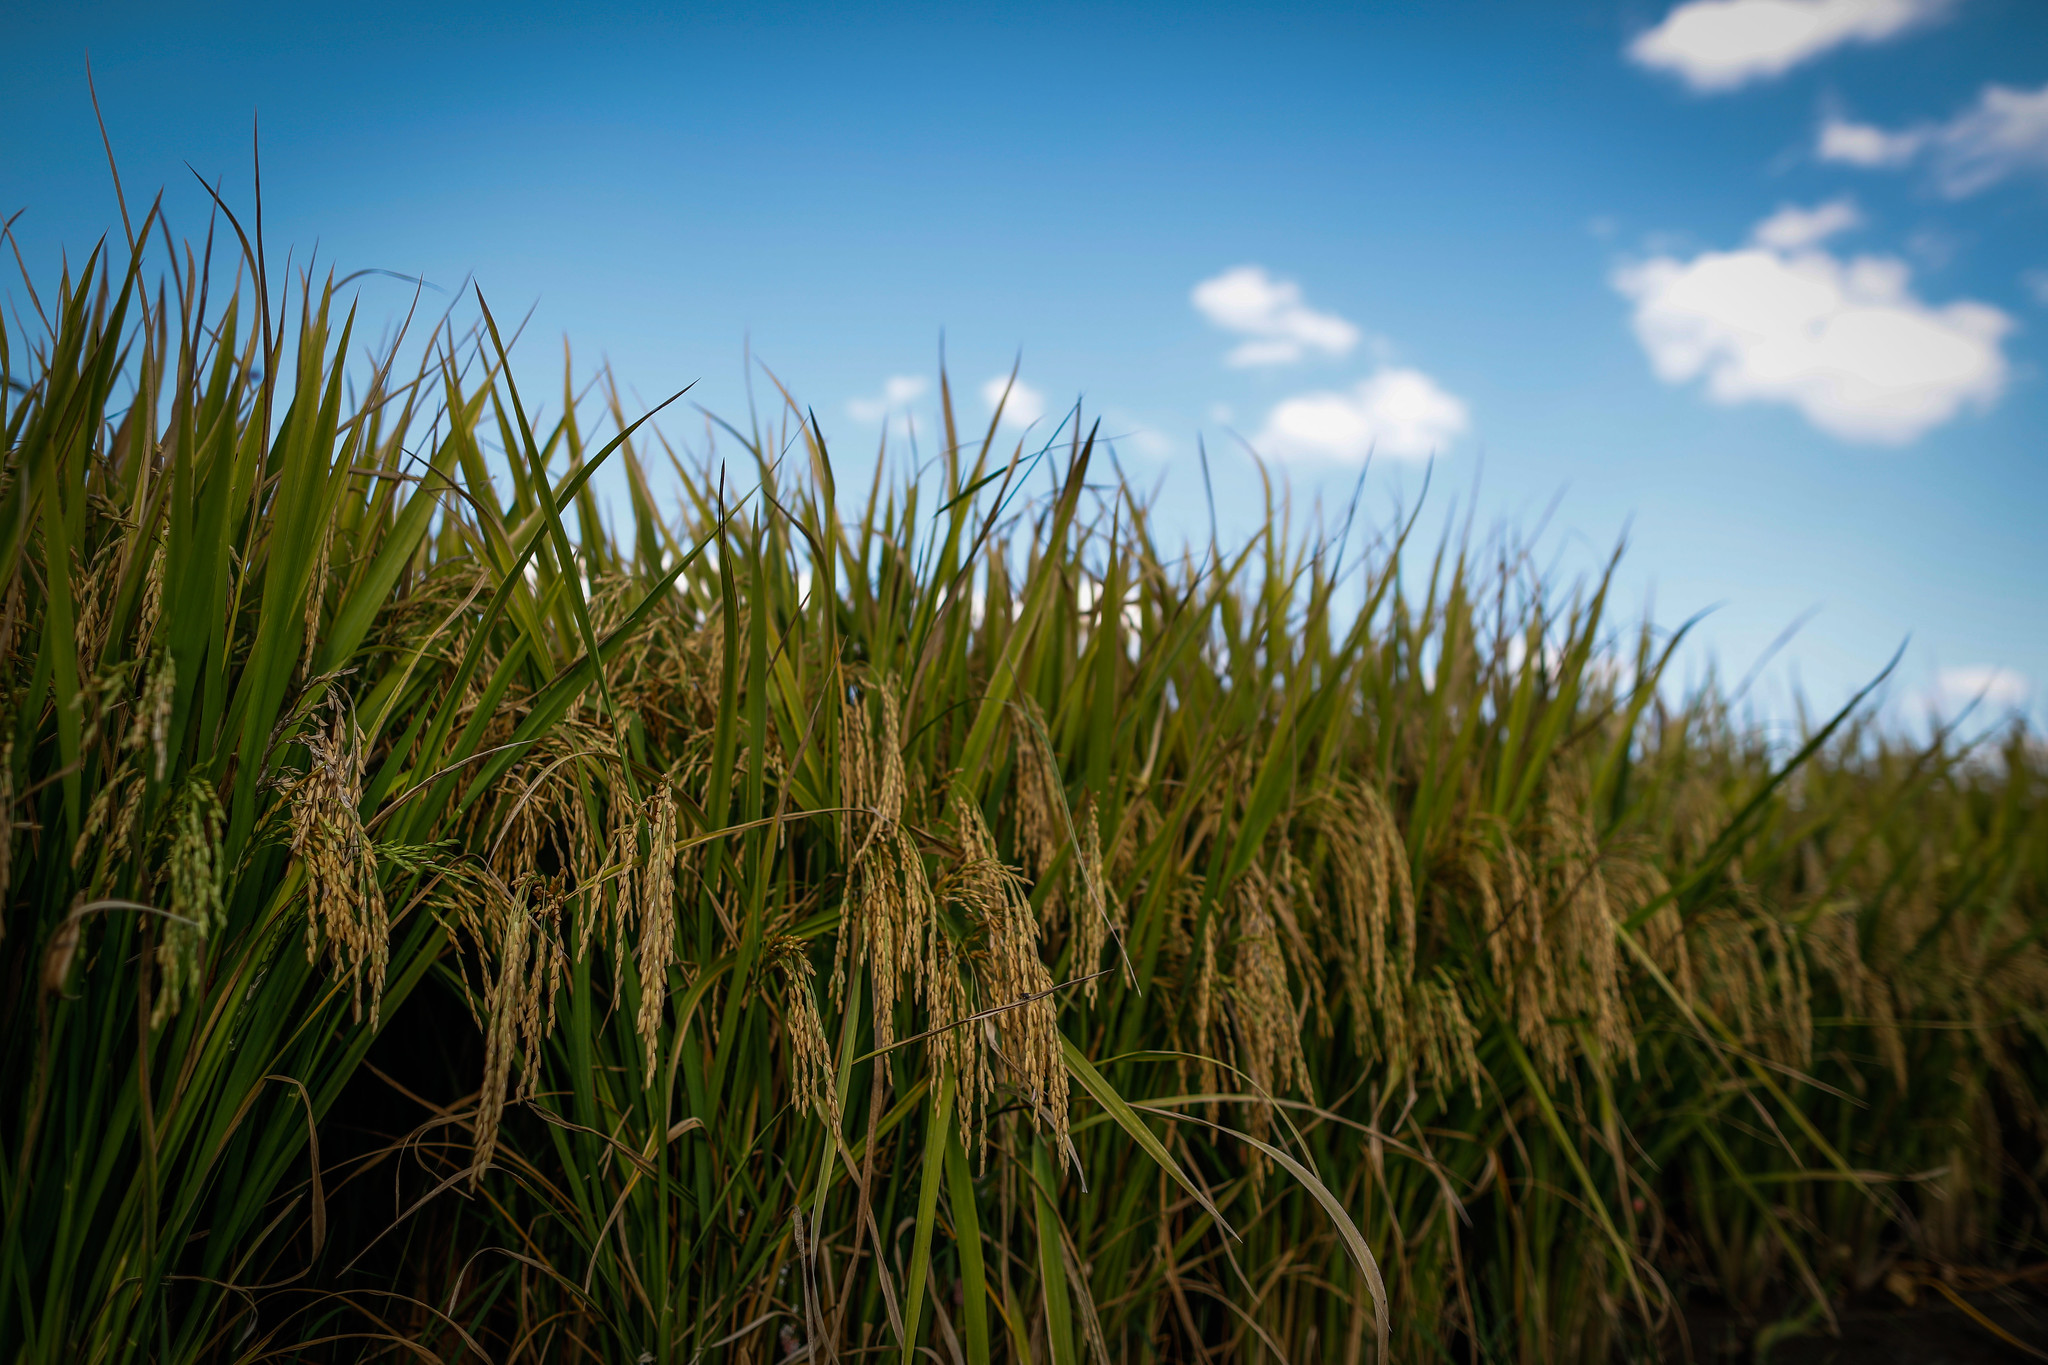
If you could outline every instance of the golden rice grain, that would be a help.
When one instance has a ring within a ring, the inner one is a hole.
[[[319,959],[323,938],[337,971],[350,979],[355,1017],[361,1018],[363,994],[367,986],[371,1027],[378,1022],[389,951],[389,923],[374,850],[359,814],[365,762],[360,732],[338,699],[330,703],[330,721],[325,731],[316,726],[304,740],[312,760],[306,773],[285,785],[290,805],[290,848],[305,870],[307,889],[307,950],[309,963]]]

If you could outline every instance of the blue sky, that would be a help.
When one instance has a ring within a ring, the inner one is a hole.
[[[628,7],[350,7],[307,18],[293,7],[29,5],[9,2],[0,206],[39,276],[119,224],[83,74],[88,51],[130,199],[165,188],[175,230],[204,232],[204,203],[185,162],[248,202],[251,116],[261,115],[266,233],[274,253],[481,285],[501,315],[535,307],[525,363],[542,383],[563,339],[650,397],[689,383],[713,410],[744,411],[744,344],[815,408],[843,458],[856,464],[906,411],[928,432],[940,335],[964,409],[1021,353],[1023,381],[1052,414],[1081,397],[1157,500],[1167,531],[1207,538],[1196,439],[1207,441],[1225,535],[1251,525],[1259,496],[1250,441],[1306,505],[1347,496],[1371,448],[1366,510],[1381,518],[1417,493],[1431,452],[1433,516],[1476,502],[1478,524],[1534,528],[1554,501],[1543,546],[1565,572],[1596,565],[1627,529],[1622,602],[1670,624],[1713,606],[1688,665],[1740,676],[1791,622],[1813,612],[1759,694],[1777,711],[1796,684],[1816,707],[1835,705],[1912,638],[1890,698],[1904,716],[1975,694],[2042,717],[2048,681],[2048,6],[2028,0],[1451,0],[1429,6],[915,8],[687,5],[659,18]],[[403,310],[409,290],[377,279],[360,285],[371,318]]]

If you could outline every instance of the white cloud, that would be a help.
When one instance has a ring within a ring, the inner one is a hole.
[[[992,412],[1000,402],[1003,408],[1003,420],[1006,425],[1028,426],[1042,418],[1045,412],[1045,400],[1043,394],[1020,380],[1012,381],[1009,376],[997,376],[987,381],[981,388],[981,395]]]
[[[873,398],[858,398],[850,401],[847,406],[849,414],[858,421],[869,422],[883,421],[892,413],[902,411],[927,391],[928,383],[923,377],[899,375],[890,377],[885,381],[881,395]]]
[[[1872,168],[1896,167],[1910,161],[1926,143],[1924,131],[1889,132],[1877,126],[1852,122],[1832,115],[1823,122],[1817,144],[1817,155],[1821,160]]]
[[[1941,270],[1951,264],[1966,244],[1964,239],[1939,227],[1928,226],[1914,231],[1907,239],[1905,245],[1908,252],[1930,269]]]
[[[1470,427],[1466,405],[1440,387],[1430,376],[1411,368],[1387,368],[1344,391],[1309,392],[1280,402],[1268,415],[1253,444],[1260,453],[1277,458],[1358,463],[1375,454],[1395,458],[1425,458],[1440,452]]]
[[[2031,92],[1993,84],[1981,91],[1978,103],[1942,128],[1936,135],[1936,177],[1944,192],[1953,197],[1964,197],[2022,170],[2048,171],[2048,83]]]
[[[1661,23],[1639,35],[1626,49],[1638,64],[1676,74],[1697,91],[1725,91],[1756,80],[1775,76],[1849,42],[1876,43],[1940,16],[1951,7],[1951,0],[1689,0],[1671,10]]]
[[[1232,268],[1197,284],[1190,293],[1193,304],[1213,325],[1247,337],[1226,356],[1227,364],[1240,367],[1288,364],[1302,360],[1311,350],[1342,357],[1360,341],[1360,329],[1341,317],[1313,310],[1303,303],[1298,283],[1273,279],[1261,265],[1247,265]]]
[[[1757,244],[1777,251],[1791,251],[1814,245],[1830,236],[1861,225],[1861,214],[1850,199],[1841,198],[1807,209],[1788,204],[1753,228],[1752,237]]]
[[[1823,122],[1817,146],[1819,159],[1872,168],[1899,168],[1925,155],[1938,188],[1950,198],[1964,198],[2023,171],[2048,172],[2048,83],[2032,92],[1991,83],[1981,90],[1975,104],[1945,123],[1893,131],[1832,117]]]
[[[1658,376],[1672,385],[1704,378],[1707,395],[1719,403],[1772,402],[1793,405],[1817,428],[1847,440],[1900,445],[1953,418],[1965,404],[1988,408],[2001,393],[2010,368],[1999,346],[2013,320],[1995,308],[1971,300],[1931,306],[1911,292],[1909,267],[1897,258],[1867,255],[1843,260],[1815,246],[1775,246],[1761,239],[1765,228],[1790,221],[1783,211],[1759,227],[1757,243],[1734,251],[1706,251],[1687,260],[1665,255],[1618,268],[1612,283],[1635,304],[1633,327]]]
[[[1940,669],[1928,700],[1943,714],[1956,714],[1974,705],[1980,713],[2010,711],[2024,706],[2033,692],[2030,680],[2015,670],[1992,665],[1973,665]]]
[[[1118,452],[1131,452],[1148,459],[1162,461],[1172,456],[1178,448],[1177,443],[1167,432],[1128,410],[1109,407],[1102,412],[1103,422],[1102,439],[1107,440]]]

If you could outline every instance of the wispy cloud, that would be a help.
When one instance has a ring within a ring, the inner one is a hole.
[[[1636,37],[1626,50],[1630,58],[1643,66],[1675,74],[1695,90],[1707,92],[1731,90],[1757,80],[1772,78],[1848,43],[1877,43],[1943,16],[1952,6],[1952,0],[1690,0],[1673,8],[1659,24]]]
[[[1980,712],[2007,712],[2023,707],[2033,694],[2029,678],[2012,669],[1993,665],[1971,665],[1940,669],[1928,700],[1943,715],[1953,715],[1973,706]]]
[[[1354,348],[1362,335],[1357,327],[1341,317],[1309,308],[1304,302],[1297,282],[1272,278],[1262,265],[1245,265],[1232,268],[1195,285],[1190,296],[1194,305],[1213,325],[1246,338],[1225,357],[1228,364],[1240,367],[1280,365],[1298,362],[1312,352],[1341,357]]]
[[[1912,160],[1927,142],[1924,131],[1891,132],[1873,125],[1858,123],[1831,114],[1823,123],[1818,136],[1816,152],[1820,160],[1871,168],[1900,167]]]
[[[992,412],[1001,404],[1004,424],[1021,427],[1028,426],[1040,420],[1045,414],[1045,400],[1043,394],[1020,380],[1012,381],[1008,375],[993,377],[983,384],[980,391],[985,402]]]
[[[1966,198],[2010,177],[2027,172],[2048,173],[2048,84],[2031,91],[1991,83],[1981,90],[1975,103],[1945,123],[1890,130],[1832,115],[1823,121],[1815,149],[1819,159],[1874,169],[1903,167],[1924,158],[1940,191],[1951,198]]]
[[[2037,268],[2023,272],[2021,282],[2036,303],[2048,308],[2048,268]]]
[[[1310,392],[1287,399],[1272,409],[1252,444],[1261,454],[1288,460],[1360,463],[1373,454],[1400,459],[1426,458],[1442,452],[1470,428],[1467,406],[1424,373],[1413,368],[1388,368],[1380,371],[1347,390]]]
[[[1176,452],[1177,444],[1166,432],[1126,411],[1112,409],[1105,412],[1104,434],[1117,449],[1130,451],[1150,460],[1165,460]]]
[[[1811,246],[1829,237],[1861,225],[1862,217],[1852,200],[1840,198],[1809,209],[1791,205],[1784,206],[1753,229],[1752,238],[1760,245],[1779,251],[1792,251]]]
[[[2000,346],[2013,320],[1995,308],[1969,300],[1934,306],[1914,295],[1907,263],[1885,256],[1836,257],[1819,243],[1855,223],[1854,208],[1843,203],[1805,210],[1782,210],[1759,225],[1751,244],[1737,250],[1704,252],[1685,260],[1666,254],[1616,269],[1613,285],[1635,304],[1633,327],[1658,376],[1672,385],[1704,380],[1707,396],[1723,404],[1766,402],[1794,405],[1813,425],[1844,440],[1901,445],[1954,418],[1965,405],[1988,408],[2003,390],[2010,369]]]
[[[928,382],[920,376],[898,375],[887,378],[880,396],[854,399],[847,404],[848,414],[858,421],[879,423],[892,414],[901,412],[928,390]]]

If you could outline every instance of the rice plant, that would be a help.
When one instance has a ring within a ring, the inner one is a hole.
[[[443,323],[403,378],[398,341],[357,362],[338,286],[302,275],[274,298],[257,241],[225,287],[200,251],[149,287],[150,216],[124,265],[100,254],[0,335],[7,849],[0,1355],[13,1360],[963,1360],[1582,1360],[1684,1355],[1686,1309],[1712,1300],[1765,1334],[1785,1320],[1825,1329],[1844,1296],[2016,1272],[2041,1259],[2048,762],[2026,732],[1914,742],[1880,728],[1861,698],[1785,747],[1764,743],[1712,689],[1682,700],[1663,678],[1678,636],[1613,619],[1607,581],[1547,583],[1510,539],[1416,546],[1407,527],[1293,530],[1281,497],[1249,544],[1167,544],[1083,412],[1022,443],[959,428],[942,374],[943,441],[926,475],[885,449],[864,488],[797,400],[725,424],[691,450],[570,372],[544,419],[488,306],[470,330]],[[599,469],[623,476],[618,520],[593,490]]]

